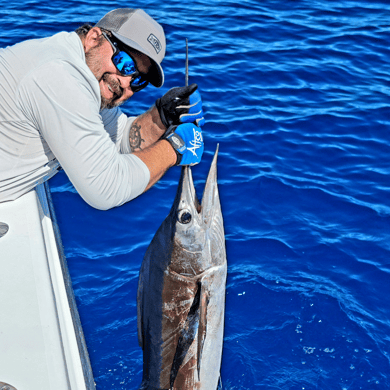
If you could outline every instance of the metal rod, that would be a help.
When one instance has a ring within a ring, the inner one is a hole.
[[[185,72],[185,86],[188,86],[188,40],[186,37],[186,55]]]

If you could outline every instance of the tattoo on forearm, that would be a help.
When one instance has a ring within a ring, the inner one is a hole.
[[[141,126],[136,124],[137,123],[133,123],[130,129],[130,132],[129,137],[131,150],[134,152],[136,149],[142,150],[141,145],[141,143],[146,141],[142,139],[140,129],[141,131]]]

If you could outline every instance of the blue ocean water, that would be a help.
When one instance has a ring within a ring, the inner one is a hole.
[[[201,194],[213,153],[219,142],[219,185],[225,225],[228,266],[226,314],[222,375],[223,389],[390,389],[390,234],[390,109],[390,3],[386,1],[320,1],[245,0],[238,4],[230,0],[181,2],[139,1],[29,1],[1,0],[1,47],[29,38],[47,36],[63,30],[72,31],[85,22],[95,22],[109,10],[119,7],[144,8],[165,27],[168,45],[164,66],[167,83],[159,90],[151,87],[133,97],[124,107],[126,114],[139,115],[170,88],[184,83],[185,37],[189,39],[190,81],[198,83],[203,98],[206,117],[204,159],[193,171],[197,191]],[[96,382],[97,389],[137,389],[142,375],[142,352],[137,343],[136,298],[138,274],[145,250],[172,205],[181,169],[172,168],[155,187],[139,198],[121,207],[107,211],[94,210],[80,198],[62,171],[50,182],[66,255]]]

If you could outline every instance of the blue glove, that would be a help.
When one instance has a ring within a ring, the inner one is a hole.
[[[176,165],[188,165],[192,166],[198,164],[202,157],[204,149],[204,143],[201,128],[191,123],[188,123],[177,126],[171,126],[164,137],[171,145],[175,151],[177,156],[177,160]]]
[[[156,100],[156,105],[162,122],[167,129],[173,125],[178,125],[182,123],[193,123],[201,127],[205,122],[203,117],[202,100],[199,91],[197,91],[197,84],[191,84],[190,86],[182,87],[175,87],[171,89],[164,95],[160,98]]]

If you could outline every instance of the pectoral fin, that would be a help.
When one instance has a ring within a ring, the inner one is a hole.
[[[200,382],[200,372],[203,349],[207,331],[207,311],[209,300],[208,281],[198,282],[198,288],[183,328],[181,331],[171,369],[170,380],[170,386],[172,388],[180,368],[187,354],[190,347],[195,339],[197,332],[198,334],[197,349],[197,363],[198,379]]]
[[[207,327],[207,311],[209,300],[209,295],[208,286],[207,282],[202,282],[201,287],[200,301],[199,308],[199,317],[198,338],[197,361],[198,380],[200,381],[200,371],[204,342],[206,337]]]
[[[201,291],[201,285],[202,284],[198,283],[198,288],[183,328],[180,332],[180,335],[177,346],[171,369],[170,378],[170,388],[173,388],[173,386],[179,370],[183,362],[188,351],[196,336],[198,330],[199,324],[199,311]]]

